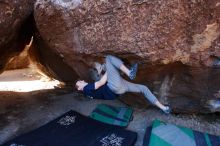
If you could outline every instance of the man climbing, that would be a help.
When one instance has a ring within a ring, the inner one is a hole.
[[[123,71],[132,81],[136,76],[137,68],[137,64],[133,65],[130,70],[127,68],[120,59],[114,56],[108,55],[107,55],[105,59],[105,63],[106,64],[102,65],[98,63],[95,63],[95,67],[100,75],[101,71],[105,70],[105,72],[101,79],[93,83],[88,83],[83,80],[81,80],[77,81],[75,85],[78,91],[82,91],[85,96],[88,96],[95,99],[105,99],[109,100],[117,98],[120,94],[127,92],[141,93],[154,105],[161,109],[164,113],[169,114],[171,110],[169,106],[165,106],[158,101],[158,100],[151,92],[146,86],[139,84],[135,84],[127,81],[120,76],[119,70]]]

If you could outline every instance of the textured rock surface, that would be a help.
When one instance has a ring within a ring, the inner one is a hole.
[[[219,86],[220,80],[220,70],[218,69],[205,68],[191,67],[178,63],[174,63],[174,64],[155,66],[144,67],[139,70],[142,70],[138,72],[138,76],[143,77],[136,79],[138,83],[145,81],[144,83],[149,87],[162,103],[171,105],[174,111],[174,112],[195,113],[201,112],[204,113],[220,111],[220,84]],[[125,102],[132,105],[136,105],[143,106],[143,97],[136,100],[137,95],[130,95],[128,94],[123,96]]]
[[[63,60],[63,58],[59,56],[59,55],[52,51],[52,49],[48,47],[47,43],[44,42],[37,32],[36,31],[34,41],[31,47],[29,52],[30,54],[30,58],[32,62],[33,67],[38,69],[44,74],[45,74],[50,77],[56,78],[56,79],[64,81],[69,84],[69,83],[72,84],[72,80],[73,81],[77,80],[78,76],[73,70],[73,69],[68,66]]]
[[[38,28],[44,40],[48,42],[51,48],[65,58],[67,63],[71,62],[71,57],[66,54],[88,54],[97,55],[108,52],[120,54],[133,54],[141,58],[145,62],[150,62],[169,63],[179,61],[183,62],[184,64],[195,65],[207,64],[206,60],[211,56],[220,57],[219,46],[219,40],[220,30],[219,26],[220,8],[219,1],[210,1],[206,0],[196,1],[185,0],[183,1],[173,0],[169,1],[153,0],[114,1],[108,0],[103,1],[77,0],[72,1],[56,0],[47,0],[49,1],[38,0],[34,7],[36,11],[35,16]]]
[[[31,41],[30,44],[25,46],[24,50],[16,56],[10,59],[11,60],[7,63],[6,67],[6,71],[7,70],[21,69],[28,68],[31,62],[30,63],[29,50],[32,43]],[[32,56],[35,56],[33,53]]]
[[[216,0],[211,1],[207,0],[185,0],[181,1],[177,0],[164,1],[160,0],[123,0],[119,1],[107,0],[98,0],[94,1],[88,0],[75,0],[71,1],[67,0],[38,0],[35,4],[35,11],[34,15],[39,35],[41,55],[41,62],[51,70],[64,80],[74,80],[74,78],[60,76],[64,71],[62,65],[57,65],[49,60],[60,60],[73,72],[69,75],[76,75],[88,80],[88,68],[93,60],[98,60],[108,53],[116,55],[131,62],[140,62],[140,71],[136,82],[146,83],[164,103],[172,104],[176,111],[190,111],[194,112],[202,111],[204,112],[209,111],[206,103],[215,104],[215,110],[219,110],[219,106],[218,102],[219,97],[215,96],[219,92],[220,82],[218,82],[220,75],[219,69],[220,61],[220,2]],[[140,98],[135,98],[140,103],[144,103]],[[49,54],[55,54],[48,59]],[[132,97],[131,102],[135,102]]]
[[[31,14],[33,12],[34,4],[35,0],[1,0],[0,3],[0,55],[0,72],[2,72],[5,67],[6,63],[14,56],[21,52],[24,48],[26,43],[30,40],[32,31],[31,30],[31,18],[28,18]]]

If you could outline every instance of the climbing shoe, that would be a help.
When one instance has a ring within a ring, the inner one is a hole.
[[[171,112],[171,108],[169,106],[165,106],[165,108],[166,109],[162,110],[165,114],[170,114]]]

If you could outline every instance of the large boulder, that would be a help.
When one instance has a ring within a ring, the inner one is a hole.
[[[33,13],[34,4],[35,0],[18,0],[20,1],[14,0],[1,0],[0,3],[0,55],[0,72],[2,72],[11,58],[17,55],[24,49],[26,44],[30,41],[32,33],[32,23],[33,17],[31,17],[32,11]]]
[[[178,112],[201,112],[220,111],[219,97],[220,87],[219,79],[220,75],[219,66],[220,68],[220,3],[216,0],[211,1],[207,0],[185,0],[181,1],[177,0],[171,0],[167,1],[159,0],[99,0],[95,1],[87,0],[37,0],[35,4],[35,10],[34,15],[38,32],[36,43],[41,45],[40,50],[40,60],[48,69],[52,71],[63,80],[73,81],[78,77],[89,80],[89,69],[93,61],[101,59],[107,54],[117,55],[129,63],[135,62],[139,62],[140,70],[136,82],[146,84],[157,96],[163,103],[171,104],[174,110]],[[138,102],[143,106],[143,99],[134,97],[129,99],[126,95],[126,102],[131,103]],[[63,78],[62,73],[66,71],[70,73],[68,77]],[[51,62],[56,59],[60,64]]]

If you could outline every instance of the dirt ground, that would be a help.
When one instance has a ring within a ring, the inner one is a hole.
[[[87,116],[95,108],[97,104],[103,103],[115,106],[127,106],[118,100],[105,101],[103,100],[90,100],[86,99],[80,94],[72,92],[70,88],[64,88],[66,89],[43,90],[39,91],[25,92],[17,92],[1,91],[0,94],[0,144],[1,144],[19,135],[27,132],[31,130],[35,129],[56,118],[66,112],[70,110],[74,110]],[[211,134],[220,135],[220,114],[198,115],[188,115],[176,114],[166,115],[156,108],[152,108],[145,109],[140,109],[134,108],[133,119],[130,123],[127,129],[134,131],[138,133],[138,138],[135,146],[141,146],[143,142],[143,138],[145,131],[146,127],[149,126],[154,119],[159,119],[171,123],[191,128],[199,131],[206,132]]]

